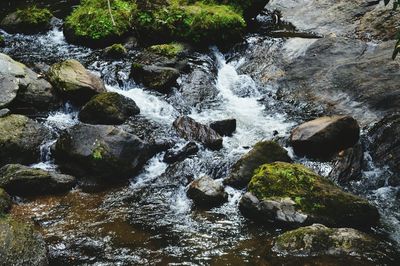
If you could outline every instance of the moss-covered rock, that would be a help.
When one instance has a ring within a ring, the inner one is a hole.
[[[83,107],[79,114],[79,118],[82,122],[92,124],[121,124],[125,122],[131,116],[139,114],[140,110],[135,101],[120,94],[113,92],[105,92],[107,93],[102,93],[95,96],[85,105]]]
[[[327,179],[316,174],[304,166],[297,164],[292,164],[281,162],[275,162],[275,163],[263,165],[256,170],[248,186],[248,191],[253,195],[263,204],[263,201],[272,201],[276,202],[282,199],[290,199],[297,212],[307,216],[302,222],[303,224],[322,223],[330,226],[364,228],[374,226],[379,223],[379,214],[376,208],[369,204],[367,200],[343,191]],[[267,213],[265,217],[260,216],[259,219],[280,220],[279,212],[272,215]],[[242,203],[242,209],[246,214],[246,206]],[[281,221],[290,223],[291,221]]]
[[[108,8],[107,1],[89,0],[83,0],[77,8],[73,11],[71,15],[67,17],[64,26],[64,34],[67,40],[72,43],[81,44],[88,46],[101,47],[105,47],[114,43],[115,43],[131,31],[131,16],[136,13],[136,6],[135,1],[129,0],[117,0],[111,1],[111,16]]]
[[[264,164],[271,163],[277,161],[288,162],[292,162],[286,150],[279,145],[275,142],[271,141],[262,141],[257,143],[254,147],[237,162],[236,162],[232,168],[230,176],[224,180],[224,184],[238,188],[242,188],[247,186],[253,175],[254,171],[260,166]]]
[[[156,45],[150,46],[148,49],[152,52],[156,53],[163,56],[170,57],[175,57],[181,54],[185,51],[185,48],[183,44],[174,42],[173,43]]]
[[[141,83],[145,86],[150,89],[156,90],[163,93],[167,93],[170,91],[171,87],[175,85],[177,80],[180,75],[180,73],[177,69],[169,67],[163,67],[152,65],[144,65],[136,63],[133,63],[131,69],[130,75],[137,83]]]
[[[73,101],[78,104],[83,104],[90,100],[90,98],[97,94],[102,92],[106,92],[106,89],[104,83],[101,79],[84,68],[84,66],[78,61],[71,59],[52,65],[47,73],[49,80],[53,85],[60,93],[63,96],[68,100]]]
[[[35,162],[39,159],[40,150],[40,146],[46,137],[48,130],[38,123],[22,115],[8,115],[0,119],[0,166],[9,163],[20,163],[27,164]]]
[[[2,265],[13,265],[18,266],[29,265],[44,266],[48,264],[46,245],[42,237],[33,227],[33,226],[27,223],[19,221],[7,216],[7,217],[0,218],[0,256]]]
[[[118,59],[122,58],[128,54],[127,49],[121,44],[114,44],[110,46],[106,48],[105,48],[104,52],[106,56],[111,58]]]
[[[48,30],[51,27],[50,22],[53,16],[51,12],[48,9],[38,8],[36,6],[32,6],[24,9],[18,10],[6,16],[0,23],[0,27],[8,32],[13,33],[25,33],[29,34],[32,33],[36,33]]]
[[[288,257],[315,257],[328,256],[344,258],[349,257],[356,257],[363,260],[378,262],[379,265],[394,263],[395,257],[391,257],[395,252],[388,244],[362,232],[349,228],[329,228],[320,224],[314,224],[311,226],[304,227],[284,233],[276,238],[272,249],[276,255]]]
[[[71,189],[75,183],[75,178],[71,176],[29,167],[18,164],[8,164],[1,168],[0,169],[0,187],[4,188],[9,193],[12,195],[24,196],[29,195],[34,195],[55,194],[65,192]]]
[[[0,188],[0,217],[1,217],[11,208],[12,202],[10,197],[4,189]]]

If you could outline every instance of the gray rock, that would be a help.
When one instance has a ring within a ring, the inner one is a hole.
[[[236,129],[236,119],[227,119],[223,120],[217,121],[211,123],[210,126],[213,129],[219,134],[222,136],[232,136]]]
[[[176,81],[180,75],[179,71],[177,69],[169,67],[163,67],[152,65],[145,65],[134,63],[131,70],[131,76],[137,83],[141,83],[150,89],[156,90],[163,93],[168,93],[172,86],[176,85]]]
[[[177,150],[173,149],[168,150],[165,154],[163,160],[164,162],[169,163],[174,163],[178,161],[181,161],[190,156],[195,154],[200,150],[195,142],[189,142],[182,148]]]
[[[227,201],[228,197],[227,193],[226,193],[222,184],[218,182],[207,176],[204,176],[197,179],[190,183],[187,192],[188,197],[193,200],[196,206],[201,207],[212,207],[220,205],[226,201]]]
[[[18,164],[9,164],[0,168],[0,187],[4,188],[9,194],[22,196],[31,195],[39,195],[63,193],[71,189],[75,183],[75,178],[71,176],[29,167]]]
[[[350,181],[358,180],[361,176],[362,167],[363,159],[364,155],[363,150],[361,143],[357,143],[356,145],[341,152],[336,159],[332,170],[329,174],[330,179],[336,182],[342,183],[346,183]]]

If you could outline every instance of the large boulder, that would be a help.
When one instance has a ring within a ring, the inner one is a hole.
[[[21,196],[32,195],[36,195],[53,194],[65,192],[71,189],[75,183],[75,178],[71,176],[29,167],[18,164],[9,164],[0,168],[0,187],[4,188],[9,194]]]
[[[155,144],[150,144],[144,141],[135,135],[114,126],[81,124],[73,127],[68,131],[61,135],[56,144],[55,151],[55,158],[60,167],[66,171],[79,177],[92,177],[99,181],[116,182],[134,176],[148,160],[159,151],[160,147]]]
[[[85,104],[79,114],[79,118],[81,122],[92,124],[108,124],[112,125],[121,124],[125,122],[129,117],[139,114],[140,110],[135,101],[120,94],[113,92],[107,92],[96,95],[89,102]]]
[[[50,22],[53,17],[52,13],[47,9],[43,9],[33,6],[24,9],[20,9],[16,11],[5,16],[0,23],[0,27],[10,33],[25,33],[29,34],[41,32],[49,30],[51,26]]]
[[[181,116],[176,119],[173,123],[173,125],[180,135],[184,138],[189,141],[199,141],[207,147],[213,150],[217,150],[222,148],[222,144],[223,140],[219,134],[209,127],[205,125],[201,124],[197,122],[193,119],[187,116]]]
[[[16,220],[10,217],[2,217],[0,220],[0,256],[2,265],[9,265],[22,266],[27,265],[44,266],[48,264],[46,245],[41,235],[34,229],[32,225]]]
[[[170,67],[164,67],[152,65],[145,65],[134,63],[131,69],[131,76],[137,83],[141,83],[145,86],[151,89],[164,93],[168,93],[171,88],[175,85],[177,80],[180,75],[179,71],[177,69]]]
[[[388,244],[367,234],[351,228],[329,228],[320,224],[313,224],[313,225],[286,232],[275,238],[272,250],[277,256],[292,257],[322,257],[327,256],[339,258],[342,260],[348,257],[355,257],[367,262],[371,261],[383,263],[383,265],[393,264],[395,260],[394,251]]]
[[[350,147],[356,144],[359,138],[360,128],[356,120],[349,116],[334,116],[330,117],[323,117],[304,123],[293,129],[290,137],[290,141],[296,154],[319,158],[327,158],[340,151]]]
[[[57,107],[60,106],[60,101],[50,83],[43,79],[36,73],[31,70],[21,63],[15,61],[7,55],[0,53],[0,109],[6,107],[20,113],[27,113],[31,114],[36,111],[48,111]]]
[[[187,192],[187,196],[194,201],[195,205],[199,207],[212,207],[217,206],[223,203],[228,200],[228,195],[225,191],[223,185],[219,182],[207,176],[203,176],[195,180],[190,183]]]
[[[398,163],[400,159],[400,114],[396,113],[395,114],[389,115],[385,117],[380,121],[374,125],[368,133],[369,139],[371,140],[371,144],[369,145],[370,153],[373,159],[375,164],[382,167],[388,165],[394,173],[399,174],[400,172],[400,164]]]
[[[271,141],[261,141],[256,144],[252,149],[235,163],[232,168],[231,173],[228,178],[224,180],[224,184],[237,188],[241,188],[246,187],[253,175],[254,171],[260,166],[267,163],[271,163],[277,161],[287,162],[291,162],[291,159],[288,155],[287,151],[275,142]]]
[[[51,66],[47,74],[50,81],[53,85],[65,98],[74,102],[78,104],[83,104],[90,100],[90,98],[99,93],[106,92],[106,89],[103,81],[98,77],[84,68],[84,66],[79,62],[73,59],[69,59],[55,64]]]
[[[222,136],[232,136],[236,129],[236,119],[224,119],[226,120],[221,120],[212,122],[210,125],[210,127],[216,131],[216,132]]]
[[[48,129],[36,122],[22,115],[10,115],[0,119],[0,166],[9,163],[18,163],[27,164],[35,162],[39,159],[40,151],[40,146],[45,139],[48,133]]]
[[[314,223],[321,223],[330,226],[342,227],[367,228],[375,226],[379,223],[379,214],[376,208],[368,203],[368,201],[359,197],[343,191],[327,179],[316,174],[302,165],[279,162],[270,164],[266,164],[257,169],[248,186],[248,191],[256,198],[243,198],[240,203],[240,209],[244,215],[252,219],[262,222],[280,223],[293,226],[306,225]]]
[[[0,188],[0,217],[5,213],[11,209],[12,202],[10,197],[6,191],[4,189]]]

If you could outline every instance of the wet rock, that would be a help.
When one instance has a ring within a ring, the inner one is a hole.
[[[73,127],[67,132],[61,135],[56,144],[55,153],[55,158],[60,167],[66,171],[79,177],[92,177],[99,181],[104,181],[109,183],[121,181],[134,176],[148,160],[161,149],[158,145],[149,144],[136,136],[121,129],[114,126],[81,124]]]
[[[331,117],[322,117],[302,124],[294,129],[293,130],[290,137],[290,141],[296,154],[301,155],[318,158],[327,158],[331,156],[335,153],[352,146],[356,144],[359,138],[360,129],[356,120],[349,116],[333,116]]]
[[[121,44],[114,44],[111,46],[107,47],[104,49],[104,53],[107,57],[115,59],[119,59],[124,57],[127,55],[127,51],[125,47]]]
[[[29,167],[18,164],[9,164],[0,168],[0,187],[4,188],[9,194],[22,196],[31,195],[57,194],[65,192],[71,189],[75,183],[75,178],[71,176]]]
[[[260,166],[267,163],[271,163],[277,161],[288,162],[292,162],[286,150],[284,149],[278,144],[272,141],[263,141],[257,143],[251,150],[240,159],[236,162],[232,168],[230,176],[224,180],[224,184],[237,188],[241,188],[246,187],[253,175],[254,171]]]
[[[10,114],[11,112],[9,109],[5,108],[4,109],[0,109],[0,118],[4,117]]]
[[[178,161],[181,161],[192,155],[196,154],[199,150],[198,145],[194,142],[189,142],[182,148],[177,150],[171,149],[166,152],[164,156],[163,161],[167,163],[174,163]]]
[[[207,176],[204,176],[197,179],[190,183],[187,192],[187,196],[194,201],[195,205],[201,207],[212,207],[220,205],[227,201],[228,197],[227,193],[226,193],[222,184],[218,182]]]
[[[187,44],[179,44],[177,43],[172,45],[171,49],[170,45],[165,44],[163,45],[155,45],[151,46],[140,53],[134,58],[134,64],[138,64],[150,66],[168,67],[178,69],[176,70],[183,71],[187,67],[188,61],[186,57],[191,49]]]
[[[74,102],[78,104],[83,104],[90,100],[90,98],[99,93],[106,92],[105,86],[102,80],[98,77],[87,70],[77,60],[69,59],[51,66],[47,74],[50,81],[53,85],[65,98]]]
[[[27,164],[35,162],[39,159],[40,151],[40,146],[45,139],[48,133],[48,129],[33,120],[21,115],[10,115],[0,119],[0,166],[10,163],[20,163]]]
[[[367,234],[351,228],[329,228],[321,224],[313,224],[313,225],[286,232],[276,238],[272,249],[278,256],[293,257],[317,257],[328,256],[344,258],[354,256],[365,260],[377,262],[378,261],[392,264],[394,261],[394,250],[387,244]]]
[[[27,265],[31,265],[44,266],[48,264],[46,245],[41,235],[30,224],[16,220],[10,217],[2,217],[0,220],[0,253],[1,263],[4,265],[14,265],[18,266]]]
[[[81,122],[92,124],[108,124],[112,125],[121,124],[125,122],[129,117],[139,114],[140,110],[135,101],[120,94],[113,92],[104,92],[106,93],[101,93],[91,98],[89,102],[85,104],[79,114],[79,118]]]
[[[4,36],[0,35],[0,47],[5,47],[6,46],[6,42],[5,41]]]
[[[193,119],[187,116],[181,116],[174,121],[173,125],[179,134],[184,138],[189,141],[199,141],[207,147],[213,150],[217,150],[222,148],[222,144],[223,140],[219,134],[209,127],[205,125],[201,124],[197,122]]]
[[[225,119],[227,120],[223,120],[212,122],[210,125],[210,127],[216,131],[216,132],[222,136],[232,136],[236,129],[236,119]]]
[[[0,216],[1,218],[3,214],[7,212],[11,209],[12,202],[10,197],[4,189],[0,188]]]
[[[56,108],[60,106],[60,101],[51,85],[37,74],[22,64],[13,60],[13,59],[6,55],[0,53],[0,108],[6,107],[14,111],[14,112],[31,114],[37,111],[48,111]]]
[[[371,140],[371,144],[369,145],[370,153],[373,159],[375,164],[382,167],[388,165],[394,173],[399,174],[400,172],[400,167],[399,163],[400,157],[400,114],[397,113],[395,114],[385,116],[382,120],[375,124],[368,133],[368,135]]]
[[[368,203],[368,201],[359,197],[343,191],[326,178],[320,176],[303,166],[296,164],[292,164],[280,162],[269,164],[265,164],[256,170],[248,186],[248,190],[257,200],[248,197],[240,201],[240,209],[244,210],[243,215],[250,214],[249,218],[262,222],[283,223],[293,226],[306,225],[314,223],[321,223],[328,226],[362,228],[368,228],[375,226],[379,223],[379,214],[376,208]]]
[[[0,23],[0,27],[6,31],[10,33],[24,33],[28,34],[37,33],[49,30],[51,26],[50,22],[53,16],[51,12],[47,9],[43,9],[33,6],[28,8],[18,10],[5,16]]]
[[[329,175],[330,179],[340,183],[346,183],[350,181],[357,180],[361,177],[362,166],[363,160],[363,154],[364,156],[363,149],[361,143],[357,143],[356,145],[343,151],[338,156],[332,170]]]
[[[175,85],[178,78],[180,74],[178,70],[174,68],[168,67],[162,67],[151,65],[145,65],[134,63],[131,69],[131,76],[137,83],[141,83],[150,89],[156,90],[163,93],[168,93],[171,88]]]

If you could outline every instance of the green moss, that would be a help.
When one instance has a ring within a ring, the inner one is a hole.
[[[126,55],[127,53],[127,51],[125,47],[121,44],[113,44],[113,45],[107,48],[106,48],[105,52],[107,56],[113,57],[116,58],[120,58]]]
[[[37,8],[36,6],[32,6],[24,9],[18,10],[16,14],[17,14],[18,19],[20,19],[22,23],[28,27],[35,27],[43,25],[47,25],[53,16],[53,15],[48,9],[44,8]]]
[[[93,159],[98,160],[102,160],[105,153],[105,151],[104,147],[102,147],[101,143],[100,143],[96,141],[95,145],[95,149],[94,147],[92,154]]]
[[[184,47],[182,44],[174,42],[175,43],[156,45],[152,45],[154,46],[149,47],[149,50],[155,53],[165,56],[170,57],[174,57],[180,54],[184,51]]]
[[[89,0],[83,0],[79,6],[73,11],[71,15],[67,17],[64,27],[69,31],[71,31],[76,38],[82,38],[91,41],[98,41],[110,38],[119,37],[127,33],[131,28],[131,17],[136,11],[136,4],[131,0],[117,0],[111,1],[112,14],[116,25],[114,25],[109,12],[107,4],[107,1]]]

